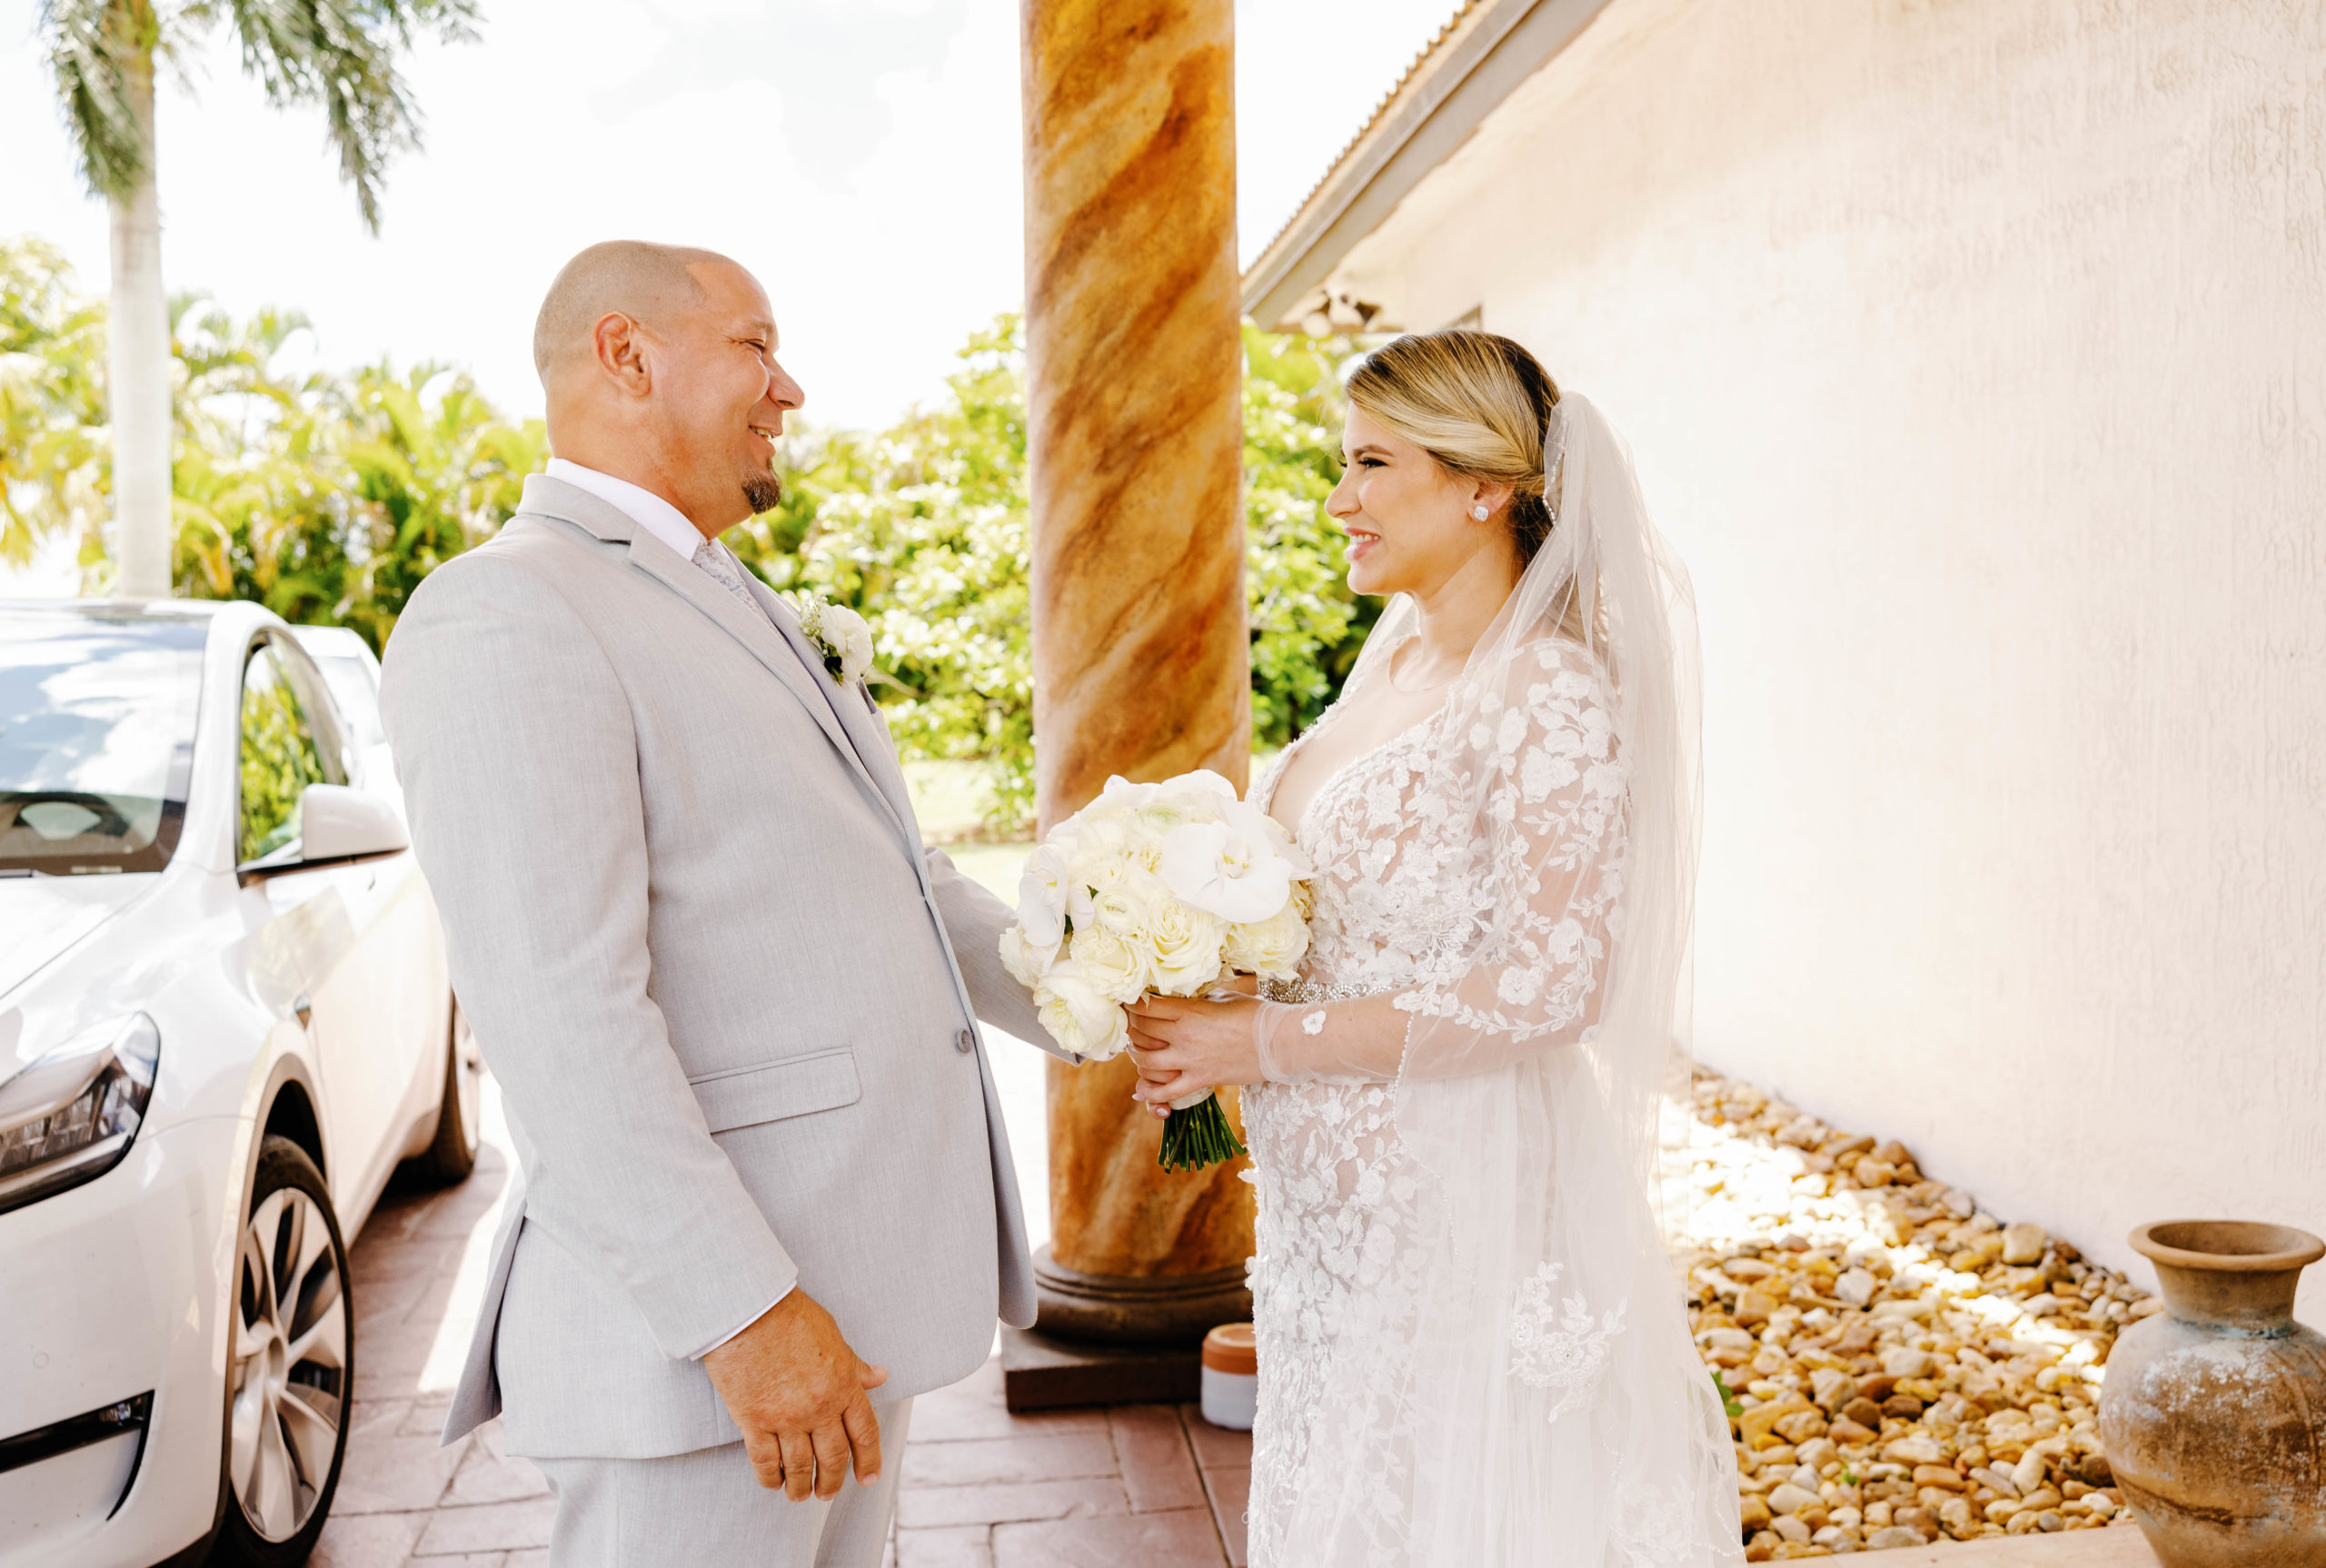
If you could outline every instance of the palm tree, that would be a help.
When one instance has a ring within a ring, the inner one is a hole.
[[[418,113],[395,66],[396,52],[410,47],[415,29],[432,29],[447,42],[472,39],[477,0],[44,0],[41,19],[55,81],[86,184],[110,203],[111,293],[108,360],[114,497],[119,554],[118,592],[134,596],[165,596],[172,581],[170,321],[161,273],[154,119],[155,66],[222,17],[237,32],[244,70],[259,79],[272,104],[320,104],[326,112],[328,134],[369,229],[377,233],[383,164],[394,151],[419,145]]]

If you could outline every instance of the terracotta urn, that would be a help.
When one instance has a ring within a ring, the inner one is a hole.
[[[2100,1431],[2115,1479],[2164,1568],[2326,1568],[2326,1337],[2294,1322],[2291,1314],[2300,1271],[2326,1255],[2326,1242],[2292,1227],[2235,1221],[2184,1220],[2147,1225],[2131,1234],[2131,1245],[2154,1263],[2166,1310],[2134,1325],[2120,1337],[2109,1359],[2101,1401]]]

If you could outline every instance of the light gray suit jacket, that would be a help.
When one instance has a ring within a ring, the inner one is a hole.
[[[510,1450],[532,1456],[645,1457],[693,1451],[739,1437],[696,1355],[797,1283],[830,1309],[858,1354],[890,1369],[884,1397],[910,1395],[966,1376],[988,1355],[995,1315],[1022,1326],[1035,1316],[1030,1263],[1007,1136],[974,1018],[1041,1042],[1030,1001],[997,958],[1009,909],[922,845],[893,748],[861,686],[835,683],[773,594],[753,584],[774,625],[618,510],[573,486],[535,475],[517,514],[494,540],[440,567],[415,592],[383,660],[383,704],[419,857],[442,912],[454,989],[501,1087],[524,1180],[496,1244],[483,1309],[445,1430],[448,1442],[503,1408]]]

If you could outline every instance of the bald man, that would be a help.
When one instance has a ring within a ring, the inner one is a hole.
[[[533,338],[554,457],[495,539],[439,568],[416,591],[386,650],[382,700],[420,859],[442,916],[454,987],[502,1090],[524,1185],[509,1206],[445,1441],[501,1413],[509,1451],[535,1460],[559,1494],[551,1554],[558,1567],[878,1564],[914,1394],[965,1377],[986,1358],[995,1319],[1031,1325],[1033,1279],[1010,1156],[977,1020],[1043,1042],[1029,997],[997,957],[1010,910],[922,844],[894,750],[861,682],[836,680],[788,610],[717,538],[780,499],[773,450],[803,392],[780,366],[771,307],[751,273],[713,252],[621,241],[581,252],[552,283]]]

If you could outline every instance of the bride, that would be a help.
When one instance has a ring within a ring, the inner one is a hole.
[[[1726,1564],[1742,1559],[1734,1464],[1718,1398],[1687,1336],[1680,1294],[1651,1210],[1655,1125],[1690,930],[1697,821],[1692,621],[1685,574],[1647,520],[1626,452],[1594,407],[1556,388],[1528,351],[1503,336],[1458,331],[1401,338],[1369,354],[1349,382],[1344,475],[1327,504],[1349,536],[1350,587],[1394,598],[1335,706],[1261,778],[1254,798],[1291,830],[1317,868],[1312,947],[1299,980],[1227,1001],[1149,998],[1131,1010],[1143,1098],[1155,1107],[1208,1085],[1239,1084],[1259,1203],[1252,1280],[1260,1380],[1249,1514],[1252,1568],[1485,1568],[1488,1565]]]

